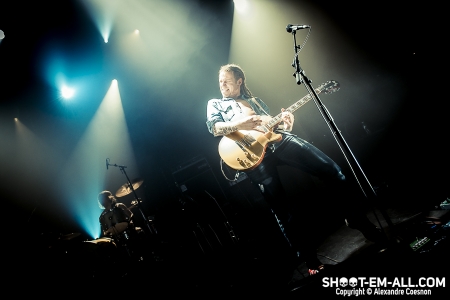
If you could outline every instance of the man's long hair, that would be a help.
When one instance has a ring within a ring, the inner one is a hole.
[[[104,196],[104,195],[108,195],[107,196],[111,202],[112,206],[116,206],[115,205],[117,202],[117,200],[110,191],[105,190],[100,193],[99,192],[98,199],[98,204],[101,209],[105,209],[106,208],[102,205],[101,201]]]
[[[240,91],[241,95],[242,95],[249,98],[253,97],[253,95],[246,85],[245,75],[244,72],[241,67],[235,64],[226,64],[228,65],[224,65],[220,68],[219,73],[224,71],[227,72],[232,72],[234,76],[235,80],[237,80],[242,77],[242,83],[240,87]]]

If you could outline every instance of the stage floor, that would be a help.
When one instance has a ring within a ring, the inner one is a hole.
[[[298,299],[302,296],[335,295],[338,286],[325,286],[330,278],[386,278],[390,280],[410,280],[414,284],[420,278],[448,279],[449,228],[450,210],[439,209],[422,211],[417,208],[401,206],[386,209],[384,215],[378,210],[367,215],[375,224],[379,221],[387,237],[386,245],[379,246],[365,239],[359,232],[341,224],[324,234],[317,251],[319,259],[326,265],[326,270],[314,276],[309,276],[305,264],[291,253],[288,247],[283,246],[283,237],[262,229],[262,233],[256,237],[224,242],[210,251],[204,251],[206,242],[190,237],[191,246],[174,244],[170,241],[158,240],[142,252],[142,259],[132,260],[118,256],[116,247],[87,243],[81,236],[49,246],[41,241],[22,241],[23,245],[13,252],[17,266],[13,266],[8,278],[14,283],[28,281],[30,286],[34,283],[33,293],[44,292],[49,283],[54,286],[69,285],[76,291],[81,291],[86,287],[107,285],[114,288],[116,284],[151,293],[165,294],[204,295],[211,299],[223,296],[236,297],[247,295],[253,297],[271,294],[279,299]],[[435,287],[430,290],[434,296],[448,291],[447,287]],[[353,290],[347,285],[347,290]]]

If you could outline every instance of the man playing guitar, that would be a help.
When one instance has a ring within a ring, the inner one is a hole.
[[[368,220],[360,207],[357,200],[349,196],[348,191],[347,181],[339,166],[335,162],[316,147],[291,132],[294,122],[292,105],[289,109],[282,109],[280,114],[275,117],[270,116],[270,110],[260,98],[254,97],[246,85],[244,72],[240,66],[233,64],[229,64],[221,67],[219,71],[219,86],[223,98],[209,100],[207,106],[207,125],[209,132],[215,136],[222,136],[219,152],[223,160],[232,168],[238,171],[245,171],[251,180],[260,190],[271,207],[279,221],[280,226],[285,236],[295,253],[305,261],[311,275],[315,274],[325,267],[317,257],[315,247],[309,243],[308,230],[305,230],[305,224],[301,224],[301,218],[293,218],[294,213],[287,208],[287,196],[278,174],[277,167],[281,165],[286,165],[296,168],[318,178],[329,187],[340,201],[339,205],[342,209],[347,225],[351,228],[360,230],[365,237],[374,242],[380,242],[384,239],[380,230]],[[307,101],[303,100],[293,105],[297,107]],[[243,154],[227,154],[236,151]]]

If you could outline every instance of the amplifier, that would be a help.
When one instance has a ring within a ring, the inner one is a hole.
[[[210,170],[211,169],[209,164],[205,158],[196,158],[179,166],[172,171],[172,175],[177,185],[181,185],[187,181],[196,177]]]

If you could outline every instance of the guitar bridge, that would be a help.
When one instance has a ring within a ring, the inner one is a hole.
[[[251,160],[257,160],[258,158],[255,154],[251,153],[250,153],[247,151],[244,152],[244,153],[247,158]]]
[[[239,142],[236,141],[236,143],[240,148],[243,152],[246,157],[251,161],[258,160],[258,157],[254,154],[249,152],[246,147]],[[250,144],[247,146],[249,147],[252,145]],[[249,141],[248,137],[246,140]],[[241,159],[237,158],[238,161]],[[253,141],[255,141],[254,138]]]
[[[236,159],[242,167],[247,168],[249,168],[253,166],[254,165],[250,162],[246,160],[241,160],[240,158],[236,158]]]

